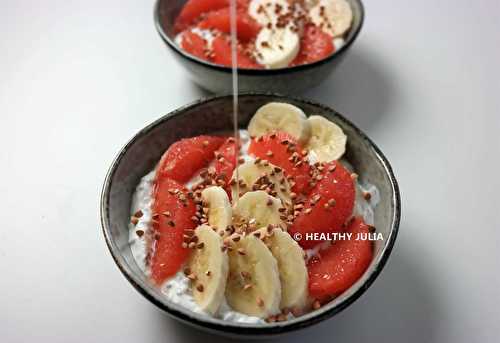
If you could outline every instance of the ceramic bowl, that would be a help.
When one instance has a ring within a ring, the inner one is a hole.
[[[373,184],[379,189],[381,200],[374,212],[376,231],[382,233],[384,241],[376,241],[373,260],[364,275],[348,290],[321,308],[290,321],[266,324],[237,324],[198,314],[170,302],[150,283],[133,258],[128,241],[131,201],[134,190],[142,177],[152,170],[166,149],[173,143],[181,138],[230,130],[232,126],[232,96],[214,97],[198,101],[167,114],[138,132],[121,150],[112,164],[105,179],[101,200],[101,218],[104,235],[110,252],[120,270],[131,284],[145,297],[172,317],[196,327],[218,333],[242,337],[253,337],[274,335],[304,328],[330,318],[348,306],[367,290],[384,266],[390,254],[396,238],[400,217],[400,199],[397,182],[388,161],[374,143],[359,129],[337,112],[329,107],[305,100],[272,94],[249,94],[239,95],[239,126],[244,129],[257,108],[269,102],[276,101],[291,103],[303,109],[306,114],[323,116],[339,125],[348,137],[346,153],[345,157],[352,165],[362,181]]]
[[[323,60],[310,64],[278,69],[257,70],[253,69],[239,69],[239,91],[266,91],[288,93],[304,91],[316,86],[326,79],[346,56],[348,51],[360,32],[364,18],[364,9],[361,0],[347,0],[350,4],[353,11],[353,23],[345,38],[345,44],[336,52]],[[232,91],[231,68],[215,64],[195,57],[183,51],[174,41],[175,37],[173,28],[175,20],[186,0],[157,0],[154,17],[156,28],[162,39],[171,51],[173,56],[187,71],[191,79],[201,87],[215,93],[227,93]]]

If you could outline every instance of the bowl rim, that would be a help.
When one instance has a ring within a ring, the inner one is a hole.
[[[342,55],[353,43],[358,36],[364,24],[365,12],[364,5],[362,0],[350,0],[357,3],[359,7],[359,14],[360,16],[359,23],[356,27],[352,27],[353,33],[351,37],[345,41],[341,48],[327,57],[312,63],[288,67],[273,69],[256,69],[238,68],[238,74],[245,76],[254,76],[277,75],[298,72],[314,68],[332,61],[338,56]],[[231,73],[231,67],[224,66],[203,60],[188,53],[187,53],[177,45],[173,39],[165,32],[161,23],[159,11],[161,2],[169,0],[156,0],[154,7],[154,21],[156,29],[164,43],[173,51],[182,58],[186,59],[198,65],[217,71],[227,73]]]
[[[385,265],[394,246],[399,229],[401,214],[401,198],[398,184],[390,163],[382,152],[368,136],[350,121],[331,107],[306,99],[269,92],[243,92],[238,95],[244,97],[260,96],[269,97],[275,101],[280,100],[306,104],[335,113],[336,118],[348,126],[371,147],[389,179],[391,190],[391,203],[394,208],[388,239],[372,269],[358,289],[334,306],[323,311],[317,312],[313,311],[306,315],[289,321],[268,324],[264,326],[251,324],[237,323],[200,317],[186,309],[180,310],[164,302],[164,298],[157,297],[150,286],[144,283],[136,276],[120,253],[119,248],[112,240],[110,231],[108,207],[112,179],[123,157],[134,143],[159,125],[172,118],[181,115],[190,109],[210,102],[232,97],[232,95],[218,95],[201,98],[168,113],[155,120],[135,134],[119,151],[108,170],[103,185],[100,198],[100,213],[101,225],[107,247],[111,254],[113,259],[123,275],[134,287],[141,294],[159,308],[174,318],[186,323],[208,331],[241,336],[261,337],[281,334],[298,330],[308,327],[332,317],[353,303],[368,289],[378,276]]]

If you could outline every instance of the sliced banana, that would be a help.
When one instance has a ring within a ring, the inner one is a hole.
[[[223,188],[216,186],[210,186],[212,187],[205,188],[202,192],[202,199],[204,207],[208,208],[207,216],[209,225],[219,230],[225,230],[227,226],[231,225],[232,219],[232,211],[231,204],[227,195],[227,194]]]
[[[206,312],[211,314],[215,314],[223,302],[229,268],[228,255],[221,250],[223,242],[222,237],[218,234],[208,225],[201,225],[195,229],[195,234],[198,238],[197,245],[190,257],[188,264],[189,272],[195,280],[193,282],[193,295],[194,299],[200,308]]]
[[[314,155],[315,159],[320,162],[327,162],[339,159],[345,152],[345,148],[347,140],[347,137],[339,126],[321,116],[312,116],[308,118],[311,128],[311,136],[306,146],[310,153],[310,154]]]
[[[282,208],[281,201],[278,199],[268,194],[264,191],[253,191],[245,193],[242,197],[241,196],[233,208],[234,222],[235,224],[243,221],[255,229],[271,225],[284,227],[283,221],[281,218],[280,208]]]
[[[308,299],[308,274],[304,258],[304,252],[295,240],[286,232],[279,229],[275,229],[270,232],[265,228],[260,230],[261,236],[275,258],[277,260],[282,290],[282,296],[280,305],[280,309],[289,308],[305,309]]]
[[[251,0],[248,7],[248,12],[251,17],[258,22],[261,26],[265,26],[269,23],[275,24],[277,22],[280,15],[285,15],[290,11],[288,2],[285,0]],[[279,13],[276,12],[279,7]]]
[[[320,0],[318,4],[313,7],[310,11],[310,17],[312,22],[317,26],[334,37],[340,37],[350,28],[353,18],[352,10],[349,4],[346,0]]]
[[[232,193],[232,199],[237,199],[244,194],[250,191],[262,190],[262,188],[271,188],[276,194],[286,208],[292,208],[291,189],[290,184],[286,178],[282,169],[269,163],[264,164],[253,161],[247,161],[241,165],[234,171],[232,179],[236,181],[236,174],[239,178],[239,186],[234,185],[231,187]]]
[[[248,126],[249,134],[254,137],[258,137],[274,131],[283,131],[288,133],[298,140],[302,144],[308,141],[311,132],[310,125],[304,112],[299,108],[291,104],[276,102],[271,102],[258,109],[252,118]]]
[[[298,53],[300,48],[300,39],[298,33],[293,31],[291,25],[284,27],[275,27],[271,28],[265,27],[261,29],[256,38],[255,46],[256,52],[256,58],[259,63],[270,69],[282,68],[286,67],[294,60]]]
[[[258,317],[263,318],[276,314],[280,311],[281,293],[281,286],[277,262],[265,244],[258,238],[253,235],[249,235],[233,245],[233,249],[229,253],[229,275],[225,294],[228,302],[232,309],[245,314]]]

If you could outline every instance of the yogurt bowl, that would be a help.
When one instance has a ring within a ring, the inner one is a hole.
[[[133,286],[150,301],[171,316],[181,321],[202,329],[217,333],[240,337],[259,337],[284,333],[307,327],[333,316],[353,302],[369,287],[385,264],[389,256],[397,235],[400,215],[400,202],[398,186],[388,161],[368,137],[347,120],[331,108],[308,101],[272,94],[245,93],[240,95],[239,101],[240,127],[245,128],[255,111],[263,105],[272,102],[282,102],[294,105],[304,110],[307,115],[320,115],[340,126],[347,137],[346,158],[358,174],[361,182],[373,185],[377,188],[380,200],[373,211],[373,223],[382,238],[374,243],[373,258],[363,275],[347,290],[320,308],[289,320],[277,322],[252,322],[224,320],[191,310],[187,307],[169,300],[158,288],[154,286],[138,264],[129,243],[129,233],[130,213],[134,192],[142,177],[150,172],[170,145],[182,138],[228,131],[232,128],[232,96],[215,97],[201,100],[167,114],[142,130],[130,140],[120,152],[110,168],[105,181],[101,199],[101,221],[107,245],[118,267]]]
[[[346,0],[352,11],[352,22],[349,29],[343,37],[343,42],[334,53],[316,62],[274,69],[252,69],[238,68],[239,86],[240,91],[266,91],[287,93],[303,91],[318,85],[326,79],[346,56],[350,48],[356,39],[362,27],[364,18],[364,9],[361,0]],[[154,19],[157,30],[161,38],[172,53],[173,57],[184,67],[193,81],[203,88],[215,93],[226,93],[232,90],[231,73],[231,67],[221,65],[193,56],[180,47],[176,39],[177,35],[175,27],[175,21],[187,0],[158,0],[155,6]]]

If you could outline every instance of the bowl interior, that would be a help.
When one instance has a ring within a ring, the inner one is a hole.
[[[258,94],[246,94],[239,97],[239,126],[245,128],[250,118],[259,107],[270,101],[284,101],[302,108],[307,115],[321,115],[337,123],[344,131],[348,137],[346,157],[359,175],[362,182],[368,182],[375,185],[379,189],[381,200],[375,210],[375,225],[378,232],[382,233],[384,240],[376,242],[374,258],[368,270],[349,290],[318,310],[290,321],[266,325],[244,324],[236,324],[196,314],[177,305],[170,303],[151,285],[134,260],[128,241],[128,227],[132,194],[141,177],[151,171],[169,145],[181,138],[222,131],[226,131],[232,127],[232,96],[216,97],[199,101],[166,115],[142,130],[122,149],[112,166],[106,179],[102,197],[101,209],[103,227],[107,242],[113,257],[124,274],[139,291],[159,307],[180,319],[209,329],[248,334],[276,333],[310,325],[336,313],[354,301],[371,283],[375,278],[387,259],[395,239],[399,220],[399,196],[396,182],[389,165],[381,153],[366,136],[349,122],[333,110],[321,105],[302,100],[274,95]]]
[[[206,65],[215,66],[229,70],[231,68],[222,66],[203,60],[184,52],[175,42],[174,22],[187,0],[158,0],[156,4],[155,13],[155,19],[158,30],[161,36],[168,45],[183,56]],[[360,30],[364,19],[364,9],[361,0],[346,0],[351,6],[353,14],[353,21],[350,29],[344,37],[345,43],[340,49],[330,56],[324,59],[323,61],[328,60],[334,56],[339,54],[347,48],[356,37]],[[294,67],[288,67],[277,69],[273,69],[273,71],[277,71],[285,69],[299,69],[304,66],[296,66]],[[268,72],[270,70],[263,70],[247,69],[253,73]],[[314,65],[320,62],[308,64],[308,66]]]

